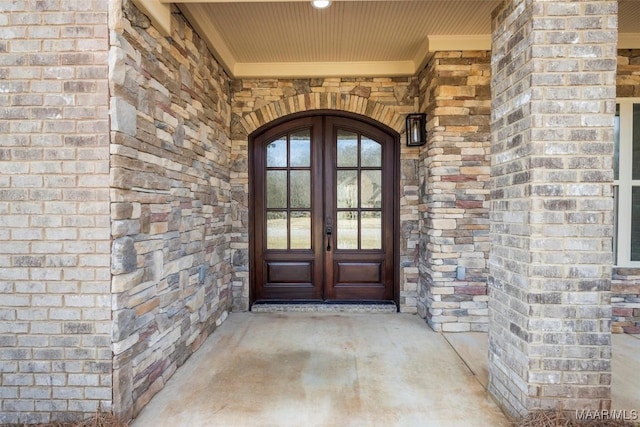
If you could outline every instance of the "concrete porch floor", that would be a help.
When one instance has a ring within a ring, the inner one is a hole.
[[[612,334],[612,385],[611,389],[612,405],[611,409],[629,412],[634,411],[640,413],[640,335]],[[465,362],[483,385],[486,389],[488,381],[488,342],[487,335],[482,333],[445,333],[445,337],[457,353]]]
[[[169,381],[163,390],[156,395],[133,422],[132,427],[163,426],[398,426],[508,426],[509,422],[485,391],[488,376],[486,333],[441,334],[434,332],[418,316],[397,314],[275,313],[233,313]],[[624,346],[630,357],[614,359],[614,407],[621,409],[640,409],[640,396],[637,392],[640,369],[640,338],[614,336],[614,347]]]

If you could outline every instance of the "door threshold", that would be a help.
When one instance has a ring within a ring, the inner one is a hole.
[[[398,311],[395,303],[391,302],[362,303],[348,302],[284,302],[280,303],[276,302],[257,302],[252,305],[251,312],[262,313],[287,312],[310,312],[333,313],[395,313]]]

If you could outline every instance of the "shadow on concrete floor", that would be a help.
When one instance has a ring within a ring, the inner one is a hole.
[[[133,427],[160,426],[432,426],[509,426],[508,421],[488,395],[479,381],[442,335],[432,331],[418,316],[397,314],[259,313],[234,313],[174,375],[163,390],[155,396],[133,423]]]
[[[509,422],[486,392],[488,379],[487,358],[487,333],[435,333],[416,315],[344,313],[234,313],[174,375],[133,422],[132,427],[163,426],[408,426],[508,426]],[[613,409],[640,410],[640,340],[638,336],[613,335]]]

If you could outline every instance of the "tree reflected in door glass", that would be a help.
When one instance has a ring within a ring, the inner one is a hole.
[[[373,140],[363,136],[361,142],[361,167],[381,167],[382,163],[382,148],[381,144]]]
[[[358,208],[358,187],[357,170],[339,170],[337,173],[337,207],[341,209],[350,208]]]
[[[290,173],[291,196],[290,205],[291,208],[311,208],[311,184],[310,171],[306,170],[292,170]]]
[[[306,129],[290,136],[290,160],[289,165],[292,167],[310,167],[310,129]]]
[[[361,170],[361,208],[381,208],[382,204],[381,170]]]
[[[357,134],[339,129],[337,139],[337,167],[358,167],[358,138]]]
[[[267,207],[270,208],[282,209],[287,208],[287,172],[280,170],[267,170]]]
[[[267,228],[266,232],[267,236],[267,249],[287,249],[288,232],[287,231],[287,212],[275,212],[271,211],[267,213]]]
[[[285,136],[268,144],[266,152],[267,154],[267,167],[287,167],[287,140]]]
[[[337,213],[337,249],[358,249],[358,211],[342,211]]]
[[[311,249],[311,216],[310,212],[294,211],[291,214],[290,228],[291,232],[291,236],[290,249]]]
[[[361,249],[382,249],[382,230],[381,213],[376,211],[377,212],[362,212],[361,225]]]

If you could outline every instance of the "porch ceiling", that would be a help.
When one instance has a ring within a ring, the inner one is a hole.
[[[329,9],[315,10],[308,0],[180,0],[133,0],[147,9],[166,10],[169,3],[176,3],[199,33],[208,43],[216,57],[233,77],[240,78],[339,76],[395,76],[416,74],[436,50],[490,50],[491,12],[501,0],[334,0]],[[640,0],[619,0],[619,48],[640,48]]]

